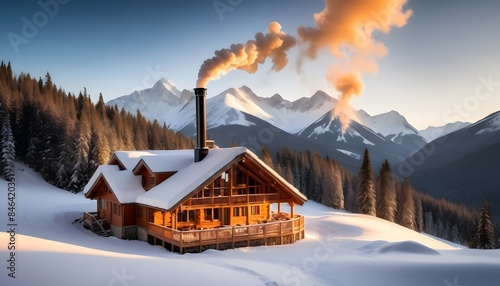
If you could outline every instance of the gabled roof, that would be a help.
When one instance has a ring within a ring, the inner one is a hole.
[[[143,151],[116,151],[113,155],[110,161],[115,158],[128,170],[133,170],[137,165],[141,159],[146,160],[151,159],[152,165],[147,165],[153,169],[155,164],[156,163],[152,161],[159,157],[166,158],[162,156],[168,156],[172,158],[179,157],[186,158],[193,155],[193,150],[147,150]],[[173,159],[166,162],[168,164],[169,161],[172,161],[176,159]],[[163,160],[162,158],[158,160]]]
[[[93,190],[93,186],[100,180],[105,180],[120,203],[124,204],[127,203],[134,203],[139,195],[145,192],[141,184],[141,176],[136,176],[129,170],[120,170],[118,166],[114,165],[100,165],[87,184],[84,189],[84,194],[87,198],[93,194],[89,193]]]
[[[193,162],[193,151],[189,149],[188,155],[186,152],[169,152],[165,154],[145,156],[140,159],[139,163],[134,167],[133,172],[136,174],[137,169],[143,166],[147,167],[150,171],[154,173],[169,172],[174,172],[184,168]],[[188,151],[188,150],[177,150],[180,151]]]
[[[243,147],[212,149],[202,161],[195,163],[193,159],[194,154],[193,150],[141,151],[134,151],[128,152],[120,151],[113,154],[127,170],[120,171],[118,166],[112,165],[100,166],[83,191],[86,196],[100,176],[104,176],[110,186],[121,203],[127,203],[134,202],[170,211],[187,199],[197,190],[220,173],[231,164],[244,158],[252,161],[278,181],[280,185],[284,186],[297,201],[302,203],[308,201],[306,197],[258,158],[255,154]],[[145,163],[149,169],[155,172],[177,172],[163,182],[146,192],[141,185],[140,176],[135,176],[133,170]]]

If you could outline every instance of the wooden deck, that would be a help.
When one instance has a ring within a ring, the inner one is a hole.
[[[203,230],[181,231],[155,224],[149,222],[148,229],[148,243],[156,245],[160,245],[173,252],[178,252],[182,254],[188,252],[201,252],[207,249],[212,249],[223,250],[238,247],[265,245],[274,245],[289,244],[304,238],[304,217],[300,215],[296,215],[293,219],[282,220],[265,223],[240,226],[230,226]]]

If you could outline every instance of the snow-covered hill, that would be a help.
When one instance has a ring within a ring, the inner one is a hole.
[[[488,286],[498,285],[500,264],[500,250],[483,251],[471,250],[424,235],[374,217],[334,210],[310,201],[302,207],[296,207],[296,212],[306,216],[306,238],[292,245],[255,247],[181,255],[169,252],[160,246],[153,246],[144,242],[122,240],[112,237],[98,237],[74,221],[82,216],[82,212],[95,210],[97,202],[87,200],[80,194],[72,194],[48,185],[35,173],[19,163],[16,167],[16,222],[15,279],[7,276],[9,272],[7,259],[11,256],[6,244],[11,240],[6,220],[2,219],[0,238],[0,257],[3,262],[0,274],[0,285],[20,286],[29,285],[53,286],[64,285],[157,285],[161,280],[170,285],[336,285],[384,286],[443,285],[475,285]],[[7,206],[7,196],[5,192],[0,198],[0,205]],[[0,188],[7,191],[7,183],[0,179]]]

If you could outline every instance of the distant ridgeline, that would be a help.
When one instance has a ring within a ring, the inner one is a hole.
[[[149,121],[139,112],[132,114],[113,106],[106,106],[101,94],[97,103],[93,103],[85,89],[76,96],[56,87],[48,72],[44,80],[33,78],[28,74],[13,75],[10,63],[1,62],[0,67],[0,172],[7,180],[14,175],[13,158],[17,158],[41,174],[46,181],[60,188],[73,192],[80,192],[94,173],[98,165],[106,164],[111,154],[117,150],[143,150],[192,149],[196,146],[193,140],[158,123]],[[354,174],[333,159],[309,151],[297,152],[283,147],[273,154],[262,145],[262,160],[272,167],[284,178],[305,194],[308,198],[334,208],[375,215],[418,231],[423,231],[465,245],[473,245],[479,215],[463,206],[441,199],[436,199],[413,190],[408,181],[400,182],[394,179],[388,162],[375,177],[372,167],[364,163],[359,174]],[[369,156],[367,151],[365,156],[369,164]]]

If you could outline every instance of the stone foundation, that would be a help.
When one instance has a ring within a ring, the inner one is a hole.
[[[120,227],[114,225],[110,225],[110,228],[113,236],[117,237],[121,239],[133,240],[137,240],[137,228],[136,226],[132,226]]]

